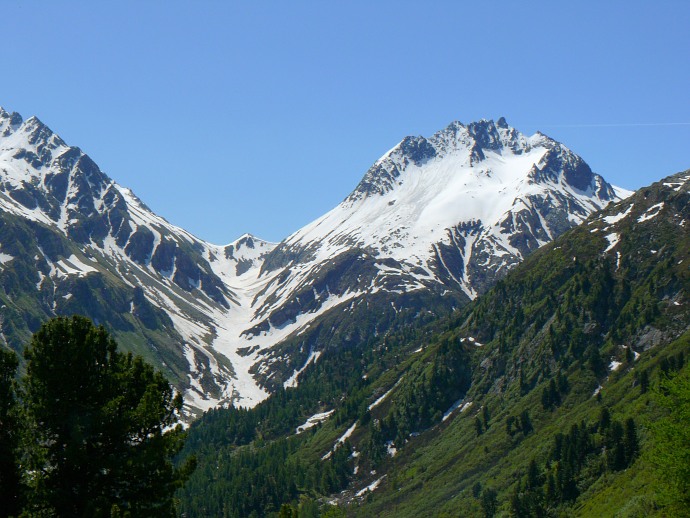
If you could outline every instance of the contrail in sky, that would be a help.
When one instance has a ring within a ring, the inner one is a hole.
[[[690,126],[690,122],[661,122],[659,123],[616,123],[586,124],[555,124],[543,125],[543,127],[560,128],[577,128],[600,127],[634,127],[657,126]]]

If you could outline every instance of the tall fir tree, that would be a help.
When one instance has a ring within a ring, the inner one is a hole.
[[[20,436],[19,411],[16,396],[16,389],[15,374],[18,364],[15,352],[0,349],[0,503],[0,517],[19,515],[21,503],[21,475],[19,465],[19,448]]]
[[[57,318],[43,325],[33,338],[25,354],[28,361],[25,382],[27,414],[33,423],[34,443],[41,446],[34,456],[34,489],[30,513],[48,512],[63,516],[110,516],[111,512],[132,516],[174,516],[173,493],[193,468],[193,461],[177,470],[170,460],[181,448],[185,434],[179,425],[175,426],[182,403],[181,395],[175,393],[165,378],[140,358],[117,352],[117,345],[103,327],[95,327],[88,319],[76,316],[71,318]]]

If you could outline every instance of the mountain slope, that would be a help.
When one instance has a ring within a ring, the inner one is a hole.
[[[354,345],[408,322],[421,312],[446,314],[483,292],[531,252],[585,218],[589,213],[629,193],[610,186],[566,147],[540,134],[526,138],[503,120],[451,125],[430,138],[408,137],[374,164],[354,191],[335,209],[276,245],[246,235],[226,246],[207,244],[151,212],[132,192],[112,181],[81,149],[69,146],[35,117],[26,120],[0,109],[0,213],[6,225],[7,238],[0,241],[5,266],[0,273],[7,287],[2,316],[5,342],[18,350],[42,320],[57,314],[82,313],[111,328],[121,341],[158,364],[186,395],[190,411],[231,404],[253,406],[279,388],[297,383],[298,375],[328,349]]]
[[[392,461],[388,478],[370,506],[365,506],[362,514],[409,516],[430,508],[463,514],[480,514],[480,501],[471,495],[473,484],[496,489],[503,511],[513,511],[530,493],[523,483],[531,459],[535,459],[544,484],[555,466],[549,460],[556,435],[572,433],[572,426],[589,426],[595,444],[606,437],[597,425],[604,408],[617,420],[632,419],[641,427],[660,416],[645,387],[674,370],[683,368],[690,349],[690,271],[688,267],[690,248],[690,170],[639,190],[635,195],[603,212],[530,257],[514,272],[477,302],[445,339],[461,347],[474,344],[472,383],[456,408],[461,408],[406,447],[408,453]],[[636,497],[636,506],[629,504],[629,512],[651,513],[654,507],[646,508],[655,498],[648,461],[643,458],[625,474],[619,474],[599,450],[589,452],[587,468],[570,473],[578,489],[562,501],[548,500],[540,505],[562,510],[574,505],[578,515],[611,516]],[[415,480],[398,478],[412,470],[420,470],[438,491],[424,491]],[[391,416],[405,414],[401,405],[415,389],[407,386],[407,393],[391,394]],[[511,418],[518,423],[526,411],[532,428],[526,434],[506,433]],[[553,391],[550,384],[560,379],[567,380]],[[654,447],[648,435],[642,449]],[[399,506],[391,513],[393,501]],[[483,431],[477,434],[478,420]]]
[[[280,327],[302,332],[310,320],[303,318],[306,312],[318,312],[326,304],[355,304],[365,296],[369,298],[385,293],[384,302],[375,306],[380,312],[392,302],[397,309],[416,307],[407,299],[410,293],[431,293],[447,307],[457,307],[485,291],[528,254],[585,219],[592,212],[631,193],[608,184],[569,149],[541,134],[525,137],[501,119],[497,122],[483,120],[466,126],[456,122],[429,138],[407,137],[374,164],[354,191],[336,208],[284,240],[265,257],[261,275],[277,275],[256,305],[255,325],[243,334],[249,340]],[[256,356],[260,363],[280,364],[299,356],[296,349],[313,349],[313,341],[303,340],[294,348],[277,347]],[[319,340],[328,343],[328,336]]]
[[[483,516],[483,499],[499,514],[604,516],[662,514],[647,453],[652,446],[647,424],[662,415],[654,403],[653,389],[661,378],[684,369],[690,350],[690,171],[671,176],[600,212],[529,257],[488,292],[450,318],[421,321],[351,348],[327,351],[302,373],[300,385],[270,398],[251,411],[225,410],[212,412],[192,425],[185,453],[199,456],[199,469],[181,495],[187,516],[277,514],[282,504],[303,507],[322,494],[354,516]],[[566,443],[581,444],[563,459],[556,459]],[[624,438],[633,446],[617,455]]]
[[[7,344],[20,349],[40,322],[56,314],[82,313],[111,328],[121,340],[153,361],[185,390],[192,405],[203,407],[239,397],[237,372],[228,359],[211,346],[218,326],[217,320],[240,302],[243,293],[233,291],[228,281],[242,277],[273,246],[247,235],[225,247],[209,245],[152,213],[138,198],[106,176],[89,157],[76,147],[70,147],[35,117],[23,121],[19,114],[0,111],[0,210],[6,224],[2,246],[5,253],[3,276],[12,276],[21,268],[25,270],[21,294],[27,301],[21,308],[12,299],[4,307],[3,323],[13,322],[12,329],[2,329]]]

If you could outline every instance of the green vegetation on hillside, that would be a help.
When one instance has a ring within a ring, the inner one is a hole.
[[[687,402],[666,386],[674,375],[686,376],[690,343],[688,302],[690,237],[683,222],[690,220],[688,192],[662,183],[647,188],[534,253],[488,293],[450,317],[428,322],[407,321],[400,329],[369,341],[326,350],[319,362],[303,371],[298,388],[283,390],[252,410],[215,410],[192,425],[185,455],[197,453],[201,465],[180,497],[185,516],[308,516],[341,511],[352,516],[637,516],[666,513],[681,508],[685,472],[666,468],[681,457],[683,435],[677,426],[687,414]],[[309,415],[332,410],[326,421],[298,434],[294,431]],[[672,412],[660,394],[672,399],[682,410]],[[672,478],[656,476],[661,469]],[[617,246],[609,249],[614,232]]]

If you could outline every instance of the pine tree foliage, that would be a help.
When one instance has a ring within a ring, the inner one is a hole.
[[[57,318],[43,325],[35,335],[26,351],[27,371],[24,381],[26,414],[31,424],[29,437],[36,448],[31,452],[32,466],[30,485],[29,513],[79,517],[110,516],[111,511],[124,516],[171,516],[175,513],[172,496],[194,467],[193,458],[181,468],[174,468],[171,459],[182,447],[185,434],[177,422],[182,400],[163,376],[140,358],[118,352],[116,344],[103,327],[96,327],[87,319],[75,316],[71,318]]]
[[[18,364],[17,354],[0,348],[0,504],[0,517],[18,515],[21,505],[20,496],[22,491],[21,484],[20,457],[19,449],[21,424],[18,403],[16,397],[16,389],[15,374]]]

